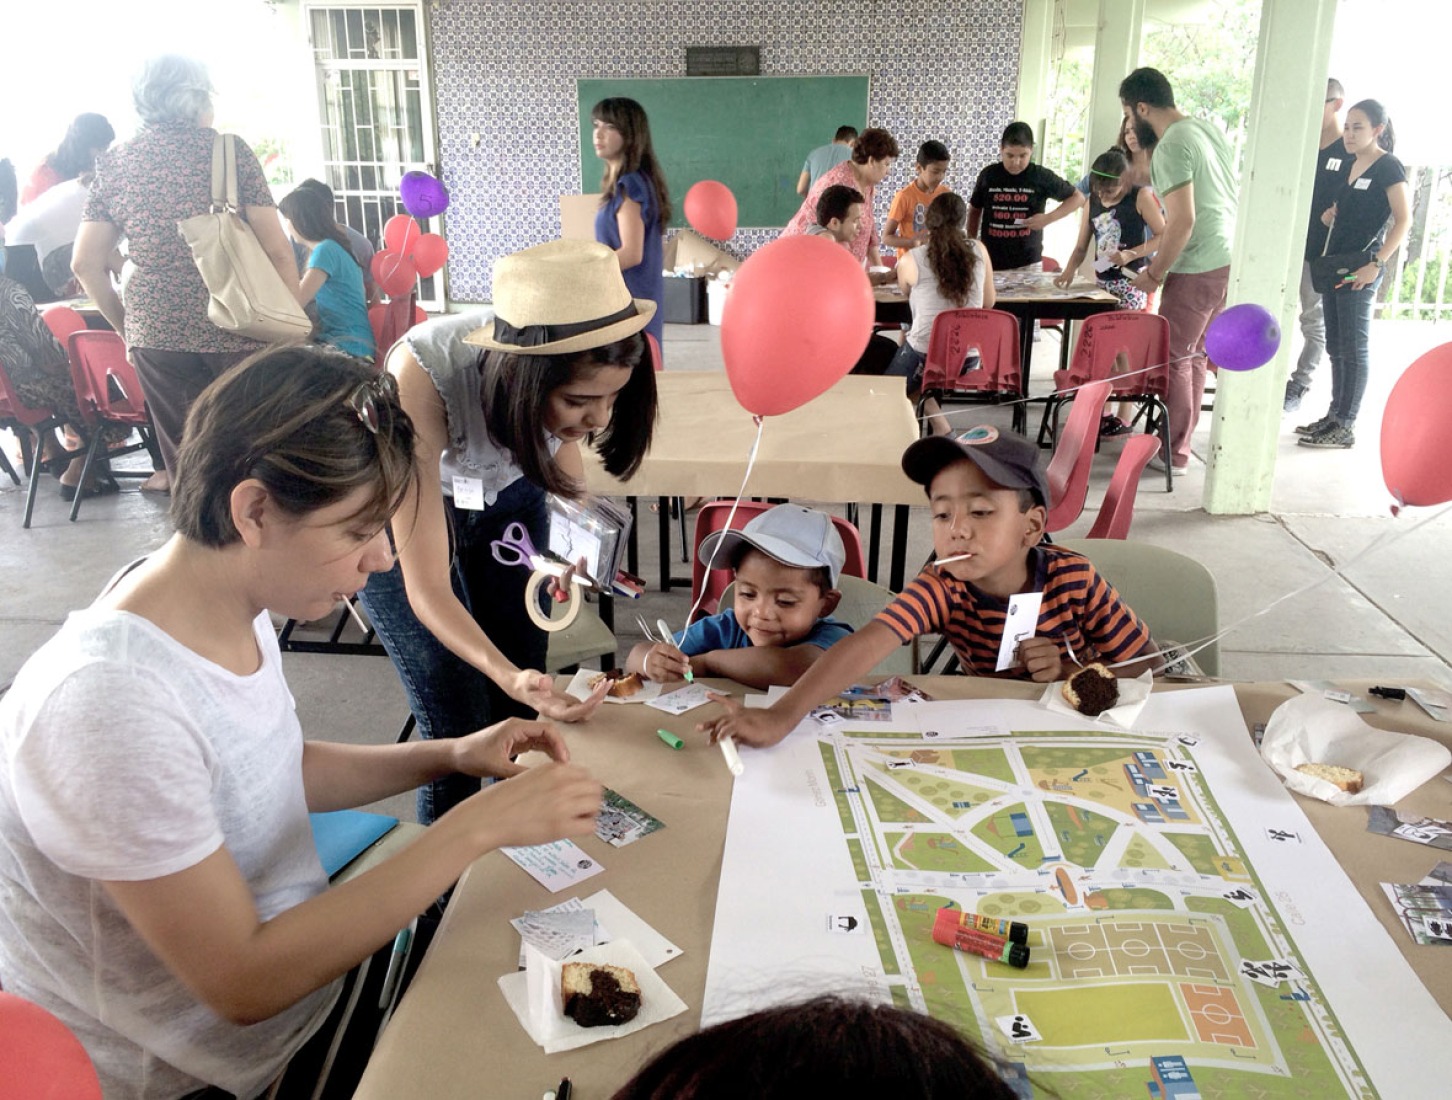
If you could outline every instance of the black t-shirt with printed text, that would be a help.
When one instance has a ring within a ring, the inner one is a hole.
[[[1045,211],[1048,200],[1064,201],[1074,194],[1075,186],[1036,162],[1017,175],[1010,174],[1000,161],[986,166],[979,175],[970,199],[971,206],[982,211],[980,235],[995,270],[1010,270],[1039,262],[1042,256],[1042,230],[1033,230],[1013,223]]]
[[[1336,196],[1349,174],[1354,158],[1348,154],[1340,138],[1319,150],[1316,163],[1306,245],[1304,256],[1308,262],[1319,258],[1323,253],[1328,229],[1321,220],[1322,214],[1336,201]]]

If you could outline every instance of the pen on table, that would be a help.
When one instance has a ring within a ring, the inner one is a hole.
[[[717,742],[727,765],[733,776],[741,776],[744,772],[744,766],[733,738],[728,735],[720,738]]]
[[[570,1079],[567,1077],[562,1079],[555,1092],[555,1096],[556,1100],[570,1100],[572,1092],[572,1084]]]
[[[378,1006],[381,1009],[386,1008],[396,992],[407,956],[414,926],[412,922],[396,934],[393,947],[380,991]]]

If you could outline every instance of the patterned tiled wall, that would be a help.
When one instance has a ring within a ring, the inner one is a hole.
[[[879,227],[893,194],[910,179],[916,146],[931,137],[944,141],[956,157],[949,183],[966,192],[980,167],[996,156],[998,136],[1014,108],[1023,0],[635,0],[626,3],[573,0],[428,0],[440,161],[452,198],[448,218],[451,298],[458,301],[488,301],[494,258],[559,235],[558,194],[579,190],[576,78],[684,76],[687,45],[759,45],[763,76],[870,72],[869,122],[893,132],[905,154],[876,195]],[[742,256],[775,236],[769,229],[740,232],[729,247]]]

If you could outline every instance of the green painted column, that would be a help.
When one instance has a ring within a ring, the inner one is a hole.
[[[1047,92],[1053,60],[1052,38],[1054,5],[1053,0],[1024,0],[1016,110],[1016,118],[1027,122],[1034,128],[1035,136],[1041,140],[1047,114]]]
[[[1084,167],[1086,171],[1096,156],[1111,147],[1117,138],[1123,114],[1118,92],[1119,82],[1139,65],[1139,53],[1146,0],[1099,0]]]
[[[1270,507],[1285,384],[1297,338],[1298,290],[1312,186],[1312,168],[1318,147],[1336,0],[1277,0],[1262,9],[1247,140],[1227,303],[1258,302],[1275,315],[1282,329],[1281,347],[1273,362],[1251,372],[1219,372],[1203,502],[1212,514],[1251,514]]]

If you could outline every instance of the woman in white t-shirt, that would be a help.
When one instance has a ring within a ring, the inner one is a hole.
[[[391,379],[333,351],[298,347],[266,352],[228,372],[204,391],[189,414],[170,506],[177,532],[159,551],[128,569],[25,664],[0,706],[0,978],[7,990],[47,1007],[79,1037],[96,1067],[108,1098],[180,1098],[209,1088],[252,1098],[283,1074],[284,1095],[312,1094],[295,1054],[327,1041],[359,999],[341,994],[353,968],[387,945],[480,855],[499,846],[533,844],[591,832],[602,788],[568,759],[559,735],[543,723],[511,720],[461,739],[369,747],[303,740],[268,614],[316,620],[394,561],[384,526],[417,479],[413,424],[401,408]],[[362,877],[330,891],[311,836],[308,813],[367,804],[455,770],[479,776],[510,777],[460,804],[403,853]],[[525,770],[511,758],[534,748],[553,760]]]
[[[913,323],[886,373],[906,378],[909,396],[915,399],[922,386],[923,371],[934,321],[945,310],[965,308],[992,308],[996,300],[991,263],[981,243],[966,234],[967,205],[959,195],[949,192],[941,195],[929,205],[925,220],[928,242],[909,251],[896,266],[899,287],[908,295]],[[934,400],[930,400],[924,407],[934,434],[947,434],[952,428]]]

